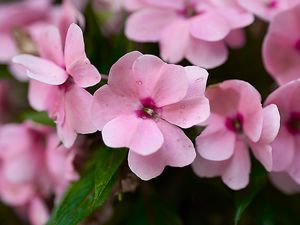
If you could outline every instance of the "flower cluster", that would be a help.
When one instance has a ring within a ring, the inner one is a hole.
[[[286,193],[293,193],[300,190],[300,108],[298,103],[300,96],[300,1],[254,0],[138,0],[94,1],[95,10],[118,12],[127,10],[129,15],[124,28],[124,33],[128,39],[138,42],[158,42],[161,59],[153,55],[132,51],[123,56],[111,66],[108,76],[103,75],[103,80],[97,67],[92,64],[86,52],[84,34],[85,20],[82,13],[86,5],[70,0],[64,0],[62,4],[55,5],[49,0],[25,0],[17,2],[0,4],[0,62],[7,65],[14,77],[28,84],[28,101],[33,110],[46,112],[57,128],[26,121],[18,124],[10,118],[10,87],[7,81],[0,79],[0,197],[2,201],[16,208],[19,214],[28,218],[33,225],[41,225],[46,223],[51,210],[46,203],[54,197],[57,204],[70,182],[80,179],[73,163],[79,149],[78,134],[90,134],[100,131],[105,145],[111,148],[128,148],[128,165],[131,171],[143,180],[149,180],[160,175],[166,167],[182,167],[191,165],[195,174],[201,177],[220,177],[227,186],[237,191],[248,186],[251,169],[251,154],[261,163],[268,173],[273,184]],[[262,57],[266,69],[279,86],[263,101],[259,92],[248,82],[236,79],[206,86],[210,82],[207,70],[224,64],[228,57],[229,48],[240,48],[246,43],[245,28],[253,23],[255,15],[270,24],[262,48]],[[119,20],[113,29],[102,29],[106,36],[120,31]],[[189,130],[197,130],[196,139],[189,135]],[[89,88],[96,85],[97,90],[93,93]],[[192,65],[185,66],[188,62],[180,63],[186,58]],[[97,143],[102,144],[99,137]]]

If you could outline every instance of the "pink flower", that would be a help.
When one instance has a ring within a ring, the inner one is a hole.
[[[211,86],[207,89],[206,93],[211,105],[211,115],[207,122],[207,127],[196,139],[196,146],[199,154],[193,164],[194,171],[201,177],[208,177],[221,176],[224,183],[233,189],[240,189],[245,187],[249,183],[250,166],[250,158],[248,150],[248,146],[250,146],[254,155],[264,166],[269,172],[272,168],[272,149],[270,144],[275,138],[279,130],[280,120],[279,114],[276,105],[272,104],[264,108],[262,108],[260,95],[256,89],[247,82],[238,80],[229,80],[220,84]]]
[[[287,172],[290,177],[297,183],[300,184],[300,153],[299,149],[300,119],[299,97],[300,91],[300,80],[295,80],[284,85],[280,87],[270,94],[266,101],[266,105],[273,104],[277,104],[281,117],[281,124],[280,128],[279,133],[272,145],[273,151],[273,171],[278,172],[283,171]]]
[[[69,28],[66,38],[63,52],[63,46],[59,30],[55,27],[50,26],[40,33],[40,38],[38,42],[39,51],[42,57],[30,55],[18,55],[13,58],[13,62],[21,66],[26,69],[27,75],[31,78],[29,90],[29,101],[33,108],[39,111],[48,111],[50,117],[54,119],[57,125],[58,135],[66,147],[71,147],[77,137],[77,133],[92,133],[96,131],[88,115],[90,105],[92,101],[92,95],[82,88],[94,85],[99,82],[101,78],[99,73],[95,67],[90,63],[85,53],[83,35],[79,26],[72,24]]]
[[[161,174],[166,166],[181,167],[191,164],[195,157],[195,151],[192,143],[179,127],[188,128],[199,123],[204,121],[209,116],[209,104],[207,99],[204,95],[205,86],[208,74],[204,69],[192,66],[188,67],[184,67],[165,63],[155,56],[149,55],[143,55],[138,52],[130,52],[117,61],[111,68],[108,79],[108,84],[103,86],[95,92],[91,111],[92,119],[95,125],[102,133],[103,140],[106,145],[113,148],[128,147],[129,151],[128,159],[131,170],[143,180],[148,180]]]
[[[298,6],[278,14],[272,21],[270,25],[269,29],[264,41],[263,48],[263,57],[265,66],[267,70],[277,82],[277,83],[281,85],[295,79],[300,78],[299,72],[300,70],[300,28],[299,30],[300,22],[300,4]]]
[[[253,22],[253,16],[249,13],[243,10],[234,0],[224,1],[200,0],[167,0],[163,1],[153,0],[125,0],[128,9],[136,11],[129,17],[126,24],[125,33],[129,39],[140,42],[159,42],[162,59],[175,64],[184,58],[188,59],[191,63],[208,68],[216,67],[222,64],[226,61],[228,53],[226,46],[226,37],[237,29],[245,27]]]
[[[241,6],[253,13],[262,19],[267,21],[271,21],[274,17],[276,15],[279,13],[292,7],[299,3],[300,3],[299,0],[238,0]]]
[[[43,225],[48,219],[49,210],[44,200],[49,200],[54,193],[56,199],[58,200],[70,182],[78,179],[78,175],[74,169],[73,164],[73,160],[78,148],[67,149],[59,146],[59,139],[51,128],[30,123],[22,124],[9,124],[5,125],[0,128],[0,158],[1,162],[0,171],[0,199],[12,207],[24,207],[32,224],[35,225]]]

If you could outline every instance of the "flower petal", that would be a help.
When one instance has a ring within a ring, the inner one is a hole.
[[[104,143],[108,146],[114,148],[127,147],[131,150],[141,155],[147,155],[151,154],[155,152],[162,146],[163,142],[163,136],[161,132],[154,121],[150,119],[144,119],[138,118],[134,113],[127,115],[121,115],[110,121],[103,127],[102,134]]]
[[[108,85],[104,85],[94,93],[93,100],[91,108],[91,117],[92,121],[97,128],[98,130],[102,130],[105,124],[109,122],[111,120],[119,115],[128,113],[134,111],[134,102],[132,99],[115,94]]]
[[[295,144],[293,138],[289,132],[287,131],[285,127],[281,127],[280,131],[279,131],[278,135],[272,144],[271,143],[273,154],[273,171],[280,171],[285,170],[291,165],[292,161],[295,156]],[[285,150],[288,149],[288,151]]]
[[[158,41],[160,37],[163,30],[167,27],[175,20],[177,16],[175,12],[170,10],[152,9],[148,8],[146,9],[142,9],[132,14],[128,19],[126,23],[125,29],[125,33],[128,38],[135,41],[142,42],[149,42]]]
[[[248,185],[249,181],[249,177],[251,164],[250,159],[249,153],[247,147],[243,142],[239,141],[237,141],[235,147],[234,153],[222,175],[222,179],[224,183],[234,190],[238,190],[244,188]]]
[[[68,78],[68,74],[60,67],[51,61],[34,56],[23,54],[25,55],[20,55],[16,56],[13,58],[13,62],[18,64],[26,68],[27,75],[31,78],[47,84],[55,85],[59,85],[64,83],[67,79]]]
[[[197,150],[201,156],[202,157],[206,159],[216,161],[220,161],[225,160],[230,158],[234,152],[234,147],[236,138],[234,133],[230,131],[229,131],[225,128],[215,131],[211,131],[209,125],[196,139],[196,144]]]
[[[67,33],[65,45],[65,57],[66,69],[70,75],[74,78],[75,83],[80,86],[85,88],[86,87],[92,86],[101,81],[101,77],[97,69],[91,64],[86,55],[85,50],[83,35],[81,28],[77,25],[73,23],[70,26]]]
[[[215,42],[208,42],[197,39],[191,37],[189,41],[189,45],[187,47],[186,53],[186,57],[192,64],[200,66],[209,69],[217,67],[223,64],[226,60],[228,56],[228,51],[223,41]]]

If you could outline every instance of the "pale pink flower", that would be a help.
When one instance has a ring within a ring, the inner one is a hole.
[[[278,172],[283,171],[287,172],[292,179],[300,185],[300,144],[299,140],[300,128],[300,110],[299,103],[300,97],[300,80],[296,80],[288,83],[280,87],[270,94],[266,101],[266,105],[271,104],[277,104],[281,117],[281,126],[278,135],[272,145],[273,151],[273,171]]]
[[[103,140],[106,145],[113,148],[127,147],[129,150],[128,160],[130,169],[142,179],[148,180],[161,174],[165,166],[182,167],[191,164],[195,157],[195,150],[192,143],[182,130],[177,127],[188,128],[199,123],[204,121],[209,115],[209,104],[207,99],[204,95],[205,86],[208,74],[206,70],[195,66],[185,67],[165,63],[160,59],[155,56],[149,55],[143,55],[136,51],[127,54],[112,66],[108,78],[108,84],[103,86],[95,92],[91,111],[92,119],[95,125],[102,133]]]
[[[300,2],[299,0],[238,0],[239,4],[247,10],[254,13],[256,15],[262,19],[266,21],[270,21],[279,13],[290,8],[291,8]]]
[[[224,183],[233,189],[240,189],[246,187],[249,181],[250,168],[251,166],[248,146],[251,148],[254,155],[263,165],[269,172],[272,168],[272,149],[270,145],[278,133],[280,122],[279,112],[275,104],[262,108],[261,97],[258,91],[247,82],[239,80],[229,80],[222,83],[208,87],[206,94],[210,102],[211,108],[211,115],[207,121],[207,127],[196,139],[196,146],[199,154],[193,164],[194,171],[201,177],[210,177],[221,176]]]
[[[78,148],[67,149],[59,146],[59,139],[51,128],[30,123],[20,124],[9,124],[1,126],[0,131],[0,199],[12,207],[21,207],[25,208],[31,223],[34,225],[43,225],[48,219],[49,210],[44,200],[50,199],[53,193],[57,201],[70,182],[78,179],[78,175],[74,169],[73,164],[74,157]]]
[[[300,31],[300,5],[299,5],[291,9],[285,11],[275,16],[271,23],[263,44],[263,58],[265,66],[267,70],[277,82],[277,83],[281,85],[295,79],[300,78]]]
[[[224,1],[202,0],[166,0],[162,1],[154,0],[124,0],[127,8],[135,12],[128,18],[125,29],[126,36],[130,39],[139,42],[159,42],[161,57],[165,60],[172,63],[176,63],[184,58],[188,59],[191,63],[208,68],[216,67],[222,64],[226,61],[228,53],[226,46],[226,38],[230,33],[247,26],[253,22],[253,15],[243,9],[233,0]]]
[[[32,107],[39,111],[48,111],[50,117],[54,119],[57,125],[58,134],[66,147],[70,147],[76,139],[78,133],[94,133],[96,129],[91,122],[89,116],[89,109],[92,99],[92,95],[82,88],[91,86],[96,84],[100,81],[101,77],[98,71],[89,61],[85,53],[83,35],[79,25],[71,24],[66,36],[65,44],[63,45],[59,31],[56,27],[50,26],[40,33],[40,38],[37,42],[41,57],[30,55],[18,55],[13,58],[13,62],[23,67],[26,71],[29,78],[31,78],[29,89],[29,101]]]

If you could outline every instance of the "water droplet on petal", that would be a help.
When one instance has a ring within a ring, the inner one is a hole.
[[[137,81],[136,82],[137,85],[142,85],[142,81],[139,80]]]

